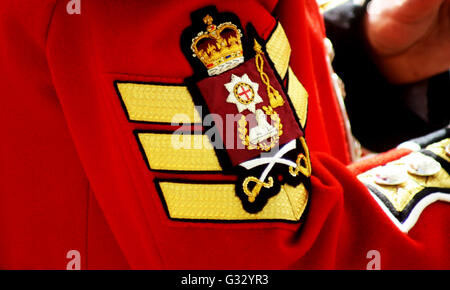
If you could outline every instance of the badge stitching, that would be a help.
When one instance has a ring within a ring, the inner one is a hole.
[[[257,137],[259,132],[269,132],[269,137],[275,137],[270,142],[265,144],[260,142],[268,139],[254,138],[250,138],[251,128],[247,128],[247,121],[243,115],[239,121],[238,136],[245,145],[247,149],[264,149],[261,151],[268,151],[278,143],[279,139],[283,132],[279,115],[271,105],[275,107],[280,107],[284,105],[284,101],[279,93],[270,83],[269,78],[265,72],[263,55],[265,50],[258,42],[266,43],[259,38],[250,24],[247,30],[247,35],[250,35],[249,30],[253,30],[253,48],[255,55],[255,61],[254,66],[267,90],[267,94],[269,98],[269,104],[263,108],[254,110],[258,115],[259,120],[263,125],[254,130],[252,135]],[[194,91],[192,95],[201,96],[200,90],[196,88],[196,83],[200,80],[210,77],[218,78],[210,70],[204,61],[196,63],[193,59],[199,59],[199,55],[190,58],[189,51],[196,51],[191,45],[198,42],[197,36],[204,36],[207,34],[203,32],[194,33],[193,30],[202,31],[201,26],[196,21],[201,18],[206,25],[208,33],[215,31],[217,26],[213,25],[214,20],[218,18],[217,23],[221,23],[217,13],[209,13],[202,10],[207,16],[201,16],[198,11],[193,13],[191,17],[193,21],[192,27],[184,31],[181,40],[181,44],[187,58],[190,62],[196,73],[193,77],[187,79],[186,82],[190,84]],[[245,210],[255,213],[262,210],[270,197],[277,194],[280,190],[279,179],[275,180],[273,176],[266,176],[268,179],[263,178],[257,179],[254,174],[258,174],[248,172],[244,180],[239,180],[236,187],[238,196],[240,196]],[[302,162],[306,159],[305,152],[299,152],[293,160],[293,165],[288,166],[287,173],[292,178],[281,181],[296,184],[309,184],[308,176],[299,177],[300,173],[306,173],[311,169],[293,170],[294,167],[299,168],[300,162],[303,167],[310,165],[310,162]],[[286,88],[274,67],[269,57],[267,61],[274,77],[278,80],[281,89],[284,93],[288,102],[290,111],[300,130],[302,128],[296,114],[292,109],[293,107],[289,99]],[[204,46],[207,52],[223,56],[217,46],[213,46],[218,38],[217,35],[209,40],[211,42]],[[276,121],[277,137],[273,133],[273,127],[266,126],[267,120],[264,120],[263,115],[269,116]],[[262,167],[253,169],[257,171],[269,168],[274,168],[272,173],[277,175],[283,165],[274,166],[270,161],[266,167]],[[258,191],[269,187],[272,193],[259,194]],[[246,56],[243,62],[247,62],[246,59],[251,59],[251,54],[246,53],[244,48],[243,56]],[[190,35],[194,36],[191,40],[189,50],[183,45],[189,42]],[[252,180],[255,184],[251,190],[244,185],[248,185]],[[229,85],[227,89],[229,94],[235,90]],[[246,107],[237,105],[240,112],[244,111]],[[255,202],[256,196],[264,201],[259,203]],[[298,140],[293,144],[299,145],[303,141]],[[278,22],[274,31],[281,26]],[[205,100],[201,100],[200,104],[205,105]],[[233,167],[229,167],[225,169],[232,170]],[[240,28],[238,34],[242,36]],[[235,27],[241,27],[237,19],[238,26]],[[228,95],[228,101],[232,101]],[[262,138],[267,135],[261,134]],[[245,171],[241,169],[241,174]],[[252,106],[249,111],[253,110]],[[214,6],[211,10],[215,10]],[[210,58],[215,59],[211,55]],[[275,187],[273,183],[277,183]],[[210,12],[212,7],[209,7]],[[252,189],[257,189],[256,192]],[[199,97],[200,100],[204,98]]]

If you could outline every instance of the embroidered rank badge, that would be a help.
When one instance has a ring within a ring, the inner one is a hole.
[[[250,213],[256,213],[264,208],[270,198],[277,195],[282,189],[283,185],[295,186],[308,185],[311,172],[310,159],[303,132],[286,92],[281,78],[266,51],[265,42],[259,37],[251,24],[248,25],[245,33],[237,16],[230,13],[218,13],[215,7],[208,7],[192,13],[192,25],[183,32],[181,39],[181,46],[194,71],[194,75],[185,81],[196,102],[217,121],[214,126],[223,146],[217,150],[223,170],[237,176],[235,190],[245,210]],[[228,120],[234,121],[230,127]]]

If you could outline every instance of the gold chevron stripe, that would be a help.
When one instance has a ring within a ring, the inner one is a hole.
[[[220,171],[222,170],[217,157],[207,135],[181,135],[171,134],[149,133],[138,133],[138,138],[145,153],[150,169],[155,170],[186,171]]]
[[[291,53],[291,48],[287,37],[283,28],[279,22],[277,27],[268,41],[266,45],[266,49],[268,54],[281,78],[284,78],[287,72],[288,67]]]
[[[202,123],[198,113],[195,109],[193,100],[188,90],[185,86],[171,85],[162,85],[117,82],[117,88],[128,113],[130,120],[137,121],[164,123],[180,122],[189,123]]]
[[[297,115],[300,120],[301,125],[304,129],[306,122],[307,117],[308,99],[308,93],[298,79],[291,68],[289,66],[288,75],[288,95],[293,105]]]
[[[235,195],[235,186],[232,184],[199,184],[171,182],[166,181],[158,183],[164,198],[171,218],[177,219],[238,221],[241,220],[277,220],[298,221],[300,218],[306,206],[308,199],[308,193],[303,185],[293,187],[286,185],[282,186],[282,190],[275,196],[269,199],[268,203],[261,212],[254,214],[250,214],[243,209],[240,199]]]

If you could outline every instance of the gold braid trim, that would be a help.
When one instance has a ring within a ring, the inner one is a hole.
[[[256,54],[255,61],[257,69],[260,74],[261,79],[264,84],[265,84],[267,89],[267,93],[269,97],[270,106],[273,108],[276,108],[284,105],[284,101],[283,99],[277,90],[270,85],[270,81],[268,76],[267,75],[264,71],[264,61],[263,57],[262,57],[264,53],[260,44],[255,40],[254,51],[255,49]]]

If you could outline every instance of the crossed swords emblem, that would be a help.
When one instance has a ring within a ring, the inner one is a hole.
[[[266,179],[273,168],[276,164],[282,164],[288,166],[290,174],[296,177],[300,171],[303,174],[308,178],[311,174],[311,167],[308,148],[307,150],[305,139],[302,136],[300,140],[306,156],[302,153],[298,155],[296,162],[283,158],[284,155],[293,150],[296,149],[296,140],[292,140],[284,146],[272,157],[264,157],[244,162],[239,165],[249,170],[262,165],[267,164],[259,179],[252,176],[246,178],[243,183],[243,188],[245,193],[248,197],[248,202],[254,202],[259,194],[262,188],[271,188],[274,182],[271,176],[266,180]],[[248,184],[255,183],[254,187],[250,190]]]

